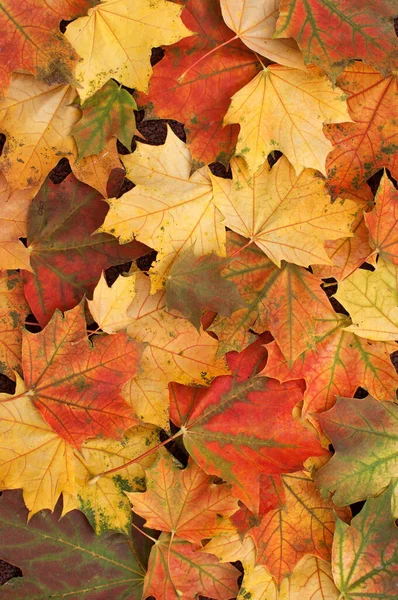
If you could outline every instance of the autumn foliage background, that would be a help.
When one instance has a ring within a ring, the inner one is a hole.
[[[398,11],[395,0],[46,0],[0,0],[0,391],[0,537],[1,595],[3,599],[84,598],[88,600],[194,599],[200,595],[221,600],[319,600],[397,598],[397,446],[398,232],[398,40],[393,23]]]

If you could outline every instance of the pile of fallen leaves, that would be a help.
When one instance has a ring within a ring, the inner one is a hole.
[[[0,158],[0,365],[2,390],[0,405],[0,554],[8,580],[0,592],[5,600],[57,598],[135,600],[151,596],[161,600],[193,599],[200,595],[222,600],[318,600],[396,598],[398,581],[396,548],[398,416],[396,393],[398,379],[392,360],[398,337],[398,163],[398,39],[394,30],[396,0],[70,0],[0,0],[0,131],[4,144]],[[163,145],[152,145],[147,134],[157,118],[170,122]]]

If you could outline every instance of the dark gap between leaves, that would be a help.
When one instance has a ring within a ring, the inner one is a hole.
[[[38,333],[43,330],[42,329],[33,313],[31,313],[26,317],[25,328],[26,330],[32,333]]]
[[[51,181],[55,184],[61,183],[66,177],[72,173],[72,171],[68,159],[64,156],[58,163],[50,172],[48,176]]]

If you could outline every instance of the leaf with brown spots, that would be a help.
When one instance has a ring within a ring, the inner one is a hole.
[[[33,0],[24,0],[22,4],[14,0],[2,0],[0,7],[0,23],[2,51],[2,67],[0,71],[0,97],[6,94],[11,74],[15,71],[24,71],[33,74],[37,79],[50,85],[57,84],[75,84],[74,70],[79,58],[63,35],[59,32],[59,23],[62,19],[71,20],[84,14],[98,0],[59,0],[48,2]]]

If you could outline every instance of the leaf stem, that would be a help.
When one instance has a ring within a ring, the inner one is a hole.
[[[88,485],[95,485],[100,478],[107,475],[117,472],[145,458],[153,453],[159,449],[183,434],[182,430],[179,430],[177,433],[156,445],[148,450],[144,453],[137,457],[123,464],[98,474],[93,477],[88,481]]]
[[[239,39],[239,35],[235,35],[235,36],[231,38],[223,43],[213,48],[204,55],[194,62],[187,70],[182,73],[178,79],[178,83],[181,83],[182,81],[190,70],[191,70],[198,64],[212,54],[221,48],[227,45],[231,42],[236,40]]]

